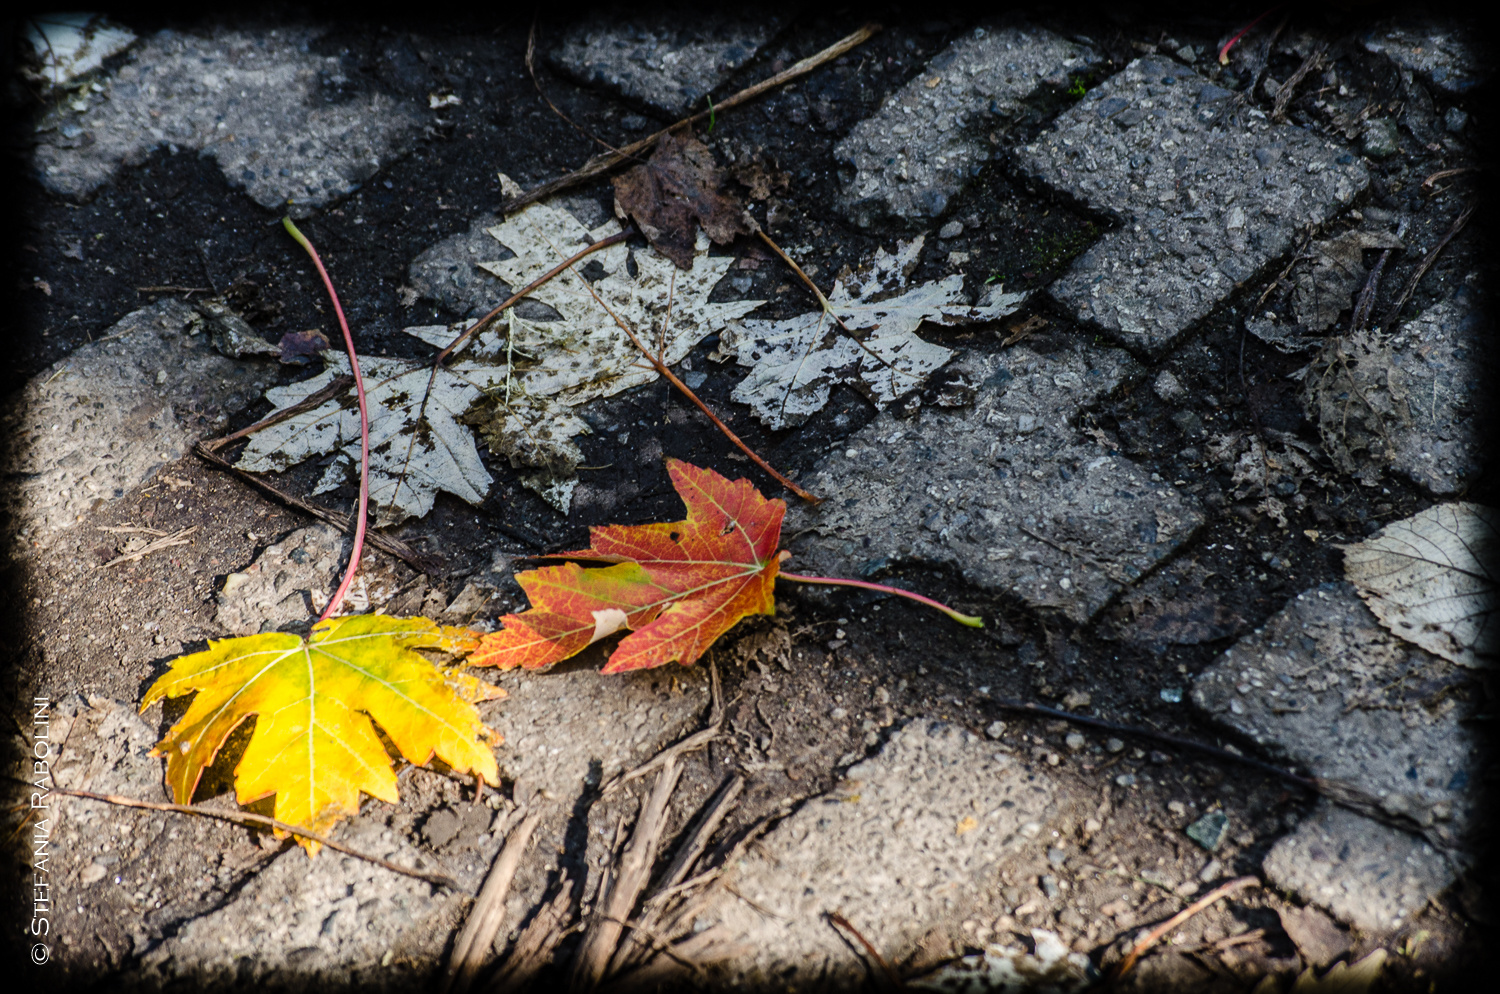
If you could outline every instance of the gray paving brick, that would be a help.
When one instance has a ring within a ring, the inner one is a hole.
[[[1056,300],[1081,320],[1092,321],[1127,346],[1157,353],[1293,248],[1293,241],[1307,225],[1319,225],[1342,212],[1368,183],[1367,169],[1348,151],[1293,126],[1270,124],[1258,110],[1234,108],[1232,94],[1178,64],[1156,56],[1137,60],[1081,99],[1034,142],[1015,151],[1020,172],[1119,220],[1118,226],[1085,252],[1049,290]]]
[[[678,12],[641,13],[628,19],[604,19],[583,23],[568,33],[549,56],[554,65],[578,78],[600,84],[626,97],[675,116],[702,108],[701,100],[753,56],[782,27],[782,19],[775,16],[741,16],[710,12],[686,19]]]
[[[1039,853],[1052,838],[1043,831],[1055,817],[1055,784],[974,734],[946,723],[921,718],[897,732],[877,756],[855,765],[832,793],[809,801],[783,822],[738,865],[733,884],[746,901],[727,892],[698,918],[719,924],[729,939],[749,950],[732,965],[734,987],[784,989],[788,979],[830,981],[839,986],[864,978],[866,967],[826,920],[827,911],[840,911],[858,920],[871,941],[897,962],[912,954],[927,929],[995,899],[999,865],[1025,852]]]
[[[844,186],[845,209],[862,227],[890,217],[917,223],[939,216],[993,153],[988,133],[1003,132],[1036,101],[1066,92],[1074,78],[1090,73],[1100,61],[1098,55],[1047,30],[1031,27],[1001,26],[989,21],[954,42],[931,61],[923,71],[892,95],[875,115],[857,124],[836,148],[835,155],[853,175]]]
[[[1447,689],[1466,678],[1461,668],[1400,639],[1381,627],[1350,584],[1326,584],[1298,595],[1260,629],[1242,639],[1195,680],[1193,702],[1219,722],[1318,777],[1344,783],[1379,798],[1388,814],[1409,817],[1449,845],[1459,845],[1476,813],[1470,783],[1478,774],[1477,741]],[[1276,884],[1322,905],[1342,919],[1367,930],[1384,931],[1400,923],[1452,880],[1454,874],[1437,851],[1420,838],[1341,809],[1321,811],[1276,846],[1265,867]]]
[[[217,161],[230,185],[243,189],[262,207],[277,208],[291,201],[295,212],[327,204],[347,194],[403,149],[418,131],[418,111],[378,92],[339,102],[320,100],[320,73],[335,81],[340,76],[340,59],[310,54],[308,45],[320,32],[305,28],[282,28],[259,34],[220,29],[204,36],[164,30],[145,40],[118,71],[101,79],[102,92],[81,97],[82,111],[66,103],[43,117],[34,162],[41,181],[51,190],[71,196],[86,195],[110,179],[121,165],[139,164],[156,147],[200,150]]]
[[[980,588],[1011,593],[1035,608],[1060,612],[1078,622],[1093,616],[1113,594],[1141,577],[1194,532],[1204,519],[1194,500],[1117,454],[1078,437],[1071,424],[1081,408],[1102,398],[1138,369],[1131,358],[1115,349],[1091,349],[1076,344],[1045,353],[1021,345],[999,355],[967,355],[951,367],[974,392],[972,406],[924,408],[909,421],[885,410],[801,483],[826,500],[818,508],[792,507],[785,533],[811,529],[792,545],[791,571],[847,576],[870,575],[905,561],[950,565]]]

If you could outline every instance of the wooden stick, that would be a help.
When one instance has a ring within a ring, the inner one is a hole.
[[[296,415],[320,406],[328,400],[341,394],[355,384],[352,375],[343,375],[334,378],[330,383],[297,403],[273,412],[254,424],[214,440],[199,443],[204,447],[215,452],[227,445]]]
[[[1447,245],[1463,228],[1471,218],[1477,206],[1477,202],[1470,202],[1456,218],[1448,231],[1424,258],[1413,273],[1398,299],[1387,312],[1380,326],[1380,330],[1387,333],[1399,316],[1401,309],[1414,291],[1419,282]]]
[[[674,755],[665,762],[650,796],[642,808],[629,842],[607,882],[602,882],[595,904],[594,914],[577,954],[572,979],[572,989],[581,992],[592,991],[603,978],[621,936],[623,925],[648,881],[665,827],[667,808],[680,776],[681,768]]]
[[[687,840],[681,847],[666,871],[658,888],[659,893],[674,887],[683,880],[706,848],[708,841],[733,808],[745,785],[745,778],[737,772],[722,786],[705,806],[691,830]]]
[[[151,553],[170,547],[191,544],[187,538],[198,530],[198,526],[191,526],[166,537],[161,538],[132,553],[120,555],[96,568],[103,569],[115,566],[122,563],[136,561]]]
[[[572,893],[567,871],[562,870],[558,880],[558,889],[550,901],[539,910],[517,939],[501,971],[492,979],[487,988],[493,994],[527,989],[532,979],[545,963],[553,950],[571,930],[562,927],[571,909]]]
[[[688,736],[664,750],[650,760],[631,770],[616,776],[600,790],[600,797],[605,796],[624,784],[647,775],[665,766],[668,761],[673,761],[706,745],[719,735],[722,726],[716,723]]]
[[[1480,171],[1481,167],[1473,166],[1439,170],[1426,178],[1420,185],[1423,190],[1430,193],[1434,192],[1434,184],[1440,180],[1451,178],[1473,172]]]
[[[479,970],[485,963],[505,916],[505,902],[517,868],[534,831],[542,816],[542,810],[531,811],[509,834],[490,871],[461,932],[456,939],[440,990],[441,994],[466,994]]]
[[[826,912],[827,921],[837,928],[848,932],[860,943],[877,964],[891,985],[897,990],[905,989],[902,981],[874,946],[856,927],[840,914],[836,912]]]
[[[454,890],[460,889],[456,881],[444,874],[432,873],[404,867],[378,856],[362,852],[318,833],[265,816],[243,811],[219,811],[196,806],[144,801],[127,797],[59,787],[52,787],[55,793],[126,807],[195,815],[233,823],[255,825],[272,828],[316,842],[329,848],[382,867],[396,873]]]
[[[1294,96],[1296,87],[1320,64],[1328,46],[1325,41],[1315,46],[1291,77],[1282,84],[1276,95],[1271,120],[1277,122],[1284,120],[1287,107]]]
[[[780,72],[731,96],[724,101],[617,150],[595,156],[578,169],[566,175],[542,184],[504,202],[500,208],[501,214],[509,214],[526,205],[604,174],[635,157],[639,153],[651,147],[661,136],[695,124],[715,113],[725,111],[817,68],[863,43],[881,30],[880,24],[870,23],[814,55],[800,61]]]
[[[588,255],[624,241],[629,237],[630,231],[624,230],[593,243],[561,262],[480,318],[438,354],[434,362],[434,367],[440,366],[455,351],[495,318],[543,285]]]
[[[1154,929],[1133,946],[1112,975],[1111,983],[1116,983],[1132,968],[1139,958],[1171,930],[1224,897],[1249,885],[1259,885],[1259,878],[1252,876],[1244,876],[1231,881],[1215,889]]]
[[[681,972],[684,965],[699,971],[703,966],[745,955],[753,950],[749,945],[728,940],[729,932],[723,925],[716,925],[690,936],[662,950],[644,965],[610,985],[609,991],[631,992],[660,989]]]
[[[654,929],[666,900],[675,893],[673,889],[683,880],[706,848],[708,841],[732,809],[745,784],[744,776],[735,773],[705,805],[652,895],[647,901],[639,918],[642,930],[634,932],[622,942],[611,963],[608,974],[621,973],[647,945],[643,935]]]

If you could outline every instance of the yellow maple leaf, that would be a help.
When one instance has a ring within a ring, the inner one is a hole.
[[[398,619],[383,615],[356,615],[318,623],[306,640],[294,633],[275,632],[211,642],[206,650],[178,658],[147,692],[141,710],[162,699],[197,692],[187,711],[152,752],[167,759],[167,779],[178,803],[189,804],[198,782],[232,730],[255,715],[256,727],[235,772],[237,801],[243,805],[275,794],[274,818],[321,834],[343,817],[357,813],[360,791],[393,804],[400,798],[390,756],[376,731],[376,725],[408,761],[422,765],[437,757],[458,773],[472,773],[488,784],[499,783],[493,747],[501,738],[480,721],[475,702],[506,696],[502,689],[441,667],[414,651],[420,647],[462,653],[474,648],[475,633],[419,618]],[[314,855],[320,846],[299,836],[298,841]]]

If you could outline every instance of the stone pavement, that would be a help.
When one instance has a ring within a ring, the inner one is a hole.
[[[1480,773],[1474,675],[1395,637],[1360,602],[1329,547],[1444,498],[1490,499],[1482,430],[1490,323],[1470,228],[1387,327],[1349,316],[1373,268],[1389,263],[1376,317],[1462,212],[1455,194],[1421,191],[1424,177],[1474,162],[1468,96],[1488,76],[1459,23],[1345,16],[1214,63],[1218,27],[1077,26],[1042,17],[892,23],[872,41],[754,107],[716,117],[714,148],[752,150],[762,192],[745,203],[826,288],[853,275],[816,270],[816,252],[868,267],[879,249],[914,239],[912,287],[962,281],[963,308],[1011,290],[1020,312],[1001,321],[919,331],[952,360],[878,410],[831,378],[828,401],[791,430],[769,431],[732,399],[744,373],[708,340],[682,364],[685,379],[822,504],[789,503],[788,570],[943,589],[991,627],[977,636],[880,598],[783,595],[775,622],[748,624],[714,651],[726,690],[720,737],[689,758],[665,837],[675,843],[725,777],[746,777],[745,800],[715,836],[675,940],[715,937],[720,955],[691,968],[664,954],[649,975],[754,989],[861,984],[872,967],[825,915],[842,913],[908,978],[960,955],[1036,941],[1111,964],[1138,934],[1222,879],[1253,872],[1271,886],[1185,924],[1200,950],[1235,948],[1210,968],[1168,949],[1137,975],[1182,989],[1235,988],[1406,938],[1411,970],[1435,968],[1467,921]],[[168,716],[135,713],[134,697],[175,656],[207,639],[294,627],[322,605],[349,545],[337,529],[298,518],[190,459],[193,444],[265,414],[264,391],[304,376],[271,342],[285,332],[332,327],[301,260],[221,286],[198,244],[209,288],[147,286],[137,248],[89,208],[120,191],[187,241],[207,238],[170,206],[188,181],[255,219],[219,239],[248,260],[283,212],[313,219],[325,251],[369,300],[361,347],[391,363],[427,354],[399,329],[484,314],[514,289],[477,265],[494,258],[498,198],[579,165],[598,145],[577,130],[630,141],[786,66],[858,26],[819,14],[604,14],[545,29],[528,72],[526,32],[192,23],[148,32],[73,82],[39,83],[29,168],[39,211],[22,285],[51,302],[123,269],[131,289],[86,343],[34,365],[4,412],[13,602],[25,604],[23,694],[54,700],[58,784],[163,800],[160,761],[147,755]],[[498,792],[417,767],[402,773],[402,804],[375,802],[335,831],[346,844],[457,879],[454,893],[326,851],[315,860],[237,827],[70,801],[52,824],[59,937],[52,955],[65,976],[131,987],[402,987],[433,980],[506,834],[529,809],[547,812],[507,899],[499,958],[569,873],[571,910],[585,922],[651,780],[602,796],[600,786],[703,726],[712,709],[707,666],[600,678],[598,647],[547,674],[495,674],[510,696],[483,711],[503,737]],[[349,606],[484,627],[525,604],[512,574],[531,554],[576,547],[586,525],[675,514],[658,469],[663,454],[694,458],[736,477],[753,471],[687,408],[642,387],[582,408],[586,462],[571,514],[537,502],[502,459],[484,457],[494,486],[477,507],[443,498],[401,538],[451,565],[430,575],[371,552]],[[1362,811],[1141,739],[1002,712],[994,698],[1033,698],[1109,721],[1213,739],[1378,799]],[[1006,276],[948,246],[1001,225],[997,194],[1101,226],[1088,246],[1000,245]],[[767,322],[809,310],[796,280],[744,239],[712,302],[767,299]],[[123,534],[163,534],[194,522],[192,543],[116,570]],[[590,229],[611,217],[602,183],[554,199]],[[1322,39],[1335,46],[1280,119],[1275,95]],[[304,494],[327,466],[310,462],[274,479]],[[199,801],[228,808],[229,768],[213,773]],[[186,181],[160,177],[192,156],[210,163]],[[575,940],[566,936],[546,978],[560,983]],[[530,301],[516,311],[542,328],[556,313]]]

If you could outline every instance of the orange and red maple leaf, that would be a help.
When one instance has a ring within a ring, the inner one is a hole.
[[[688,512],[683,521],[635,526],[608,525],[591,529],[591,547],[558,556],[613,563],[603,568],[585,568],[573,563],[526,572],[516,577],[531,602],[531,610],[502,618],[503,630],[485,636],[468,661],[470,665],[543,669],[626,627],[633,632],[621,641],[602,672],[611,673],[653,667],[675,660],[689,666],[739,620],[753,614],[774,614],[774,584],[780,562],[777,550],[785,503],[763,497],[748,480],[730,481],[713,471],[668,459],[668,473]]]

